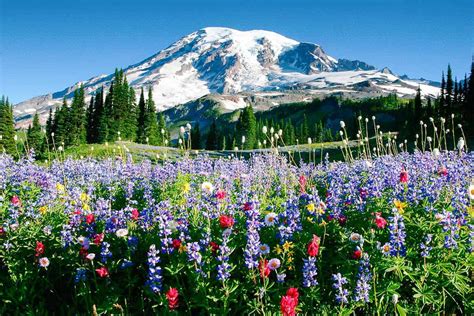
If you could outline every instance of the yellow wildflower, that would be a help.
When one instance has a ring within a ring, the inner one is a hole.
[[[43,206],[39,208],[39,210],[40,214],[44,215],[47,211],[47,206]]]
[[[314,204],[315,203],[311,203],[306,206],[306,207],[309,212],[314,212],[316,208]]]
[[[187,247],[183,245],[181,245],[178,250],[180,252],[178,253],[186,252],[187,251]]]
[[[312,217],[308,216],[307,219],[308,222],[313,223],[314,222]]]
[[[398,200],[394,200],[394,204],[395,206],[398,210],[400,214],[403,214],[404,210],[407,206],[408,204],[406,202],[402,202]]]
[[[90,199],[90,198],[87,194],[83,192],[82,194],[81,192],[80,199],[83,203],[84,203],[89,201]]]
[[[283,245],[282,247],[285,252],[288,252],[292,247],[293,249],[293,243],[291,242],[286,241]]]
[[[184,193],[188,193],[189,192],[191,187],[189,183],[185,183],[184,182],[183,187],[182,189]]]
[[[275,249],[275,250],[278,255],[282,254],[283,251],[280,245],[277,245]]]
[[[84,204],[82,208],[86,211],[90,211],[91,209],[89,205],[88,204]]]
[[[65,192],[65,188],[64,185],[60,184],[62,183],[57,183],[56,186],[56,190],[59,191],[57,192],[61,194]]]

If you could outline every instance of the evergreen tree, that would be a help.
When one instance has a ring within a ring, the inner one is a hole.
[[[152,145],[159,145],[159,135],[157,118],[155,105],[152,94],[151,86],[148,91],[148,98],[146,102],[146,106],[147,112],[145,126],[145,134],[148,139],[148,143]]]
[[[86,118],[86,139],[87,143],[93,143],[94,141],[94,97],[91,97],[88,108],[87,107]]]
[[[69,120],[70,124],[70,130],[65,142],[67,146],[70,145],[79,145],[85,143],[86,139],[85,120],[85,110],[84,93],[84,89],[82,85],[79,89],[75,90],[73,100],[71,106],[70,115],[67,119]]]
[[[434,112],[433,111],[431,98],[428,98],[427,100],[426,113],[425,117],[432,117]]]
[[[444,107],[445,103],[445,99],[446,83],[445,79],[444,70],[442,73],[442,77],[440,91],[441,89],[440,99],[440,103],[441,107]]]
[[[91,132],[92,136],[91,143],[104,143],[107,139],[107,124],[108,118],[107,118],[104,106],[104,91],[103,86],[97,93],[94,99],[94,104],[92,124],[92,130]]]
[[[206,149],[211,150],[217,150],[218,148],[218,133],[216,121],[215,119],[210,126],[207,137],[206,144]]]
[[[240,115],[239,119],[237,123],[236,130],[238,139],[236,140],[242,149],[254,149],[256,144],[256,137],[257,133],[256,128],[256,119],[251,104],[243,109]],[[243,135],[245,138],[245,142],[243,145],[241,142]]]
[[[70,134],[70,120],[68,119],[69,113],[69,109],[67,105],[66,97],[64,97],[62,105],[55,110],[54,118],[53,123],[53,129],[54,137],[52,137],[52,144],[57,146],[56,148],[64,143],[66,143],[68,135]]]
[[[194,149],[201,149],[201,136],[199,123],[197,123],[192,127],[191,132],[191,148]]]
[[[158,113],[158,123],[159,139],[159,143],[160,145],[164,145],[165,143],[165,139],[168,139],[169,137],[167,131],[165,119],[163,113],[159,112],[161,113]]]
[[[51,134],[53,131],[53,125],[54,121],[52,108],[50,108],[48,118],[46,122],[46,135],[47,143],[48,143],[50,147],[52,143]]]
[[[459,102],[459,91],[457,78],[455,76],[454,84],[453,101],[454,104],[458,104]]]
[[[16,146],[14,138],[15,134],[15,128],[12,107],[9,102],[7,98],[3,97],[0,101],[0,152],[5,152],[9,154],[13,154],[16,153]]]
[[[114,105],[113,107],[114,99],[114,82],[112,82],[108,93],[105,98],[104,105],[104,117],[106,117],[105,124],[101,133],[105,138],[105,140],[111,141],[115,140],[117,135],[113,128],[114,128],[113,120],[112,116],[114,111]]]
[[[446,94],[445,98],[446,98],[447,113],[448,115],[450,111],[452,106],[453,96],[453,86],[452,71],[450,65],[448,64],[447,72],[446,87]]]
[[[140,97],[138,105],[137,127],[137,134],[136,139],[138,143],[145,143],[146,141],[146,135],[145,131],[147,118],[146,119],[147,114],[147,110],[145,101],[143,87],[141,90]]]
[[[29,128],[27,133],[27,137],[28,145],[30,149],[34,149],[36,151],[39,156],[43,140],[43,133],[41,129],[41,125],[40,125],[38,113],[35,113],[32,124]]]
[[[472,126],[474,119],[474,59],[471,64],[471,70],[468,82],[465,100],[464,111],[465,120]]]
[[[417,89],[416,95],[414,101],[414,113],[415,123],[419,121],[422,117],[422,105],[421,94],[421,90],[420,85]]]

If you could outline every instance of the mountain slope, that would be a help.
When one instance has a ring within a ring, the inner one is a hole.
[[[419,84],[423,94],[434,97],[438,94],[439,88],[423,83],[402,79],[391,73],[388,69],[378,70],[362,61],[343,59],[336,59],[330,56],[318,45],[310,43],[302,43],[273,32],[259,30],[247,31],[240,31],[228,28],[211,27],[199,30],[184,37],[165,49],[139,63],[127,67],[124,71],[129,83],[137,90],[143,87],[152,87],[155,103],[160,111],[197,99],[208,94],[220,94],[231,95],[243,92],[254,93],[269,91],[286,91],[303,90],[307,93],[320,94],[377,95],[391,93],[396,93],[400,96],[413,96]],[[63,97],[71,98],[75,89],[82,84],[89,96],[102,86],[109,87],[113,78],[113,74],[98,76],[78,83],[61,91],[34,98],[17,104],[14,109],[17,121],[27,121],[35,111],[39,112],[44,120],[49,108],[58,105]]]

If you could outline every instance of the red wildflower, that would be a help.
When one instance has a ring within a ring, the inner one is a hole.
[[[361,258],[362,256],[362,251],[359,249],[358,249],[354,251],[352,257],[352,258],[357,260]]]
[[[362,199],[366,199],[368,195],[368,190],[364,188],[360,188],[359,191],[360,196]]]
[[[76,209],[73,214],[76,215],[81,215],[81,213],[82,213],[80,209]]]
[[[219,251],[219,245],[215,242],[211,241],[209,244],[213,253],[217,252],[218,249]]]
[[[443,166],[438,170],[438,174],[443,176],[447,176],[448,172],[447,168]]]
[[[181,245],[181,241],[178,239],[174,239],[172,242],[172,244],[174,248],[175,249],[179,249]]]
[[[44,255],[45,248],[44,244],[42,242],[36,241],[36,245],[35,252],[36,252],[35,256],[38,257],[42,255],[43,253]]]
[[[218,190],[216,193],[216,198],[221,200],[225,198],[226,196],[226,192],[223,190]]]
[[[296,315],[296,311],[295,311],[297,304],[294,298],[293,298],[289,296],[283,296],[281,300],[280,305],[281,311],[283,316],[294,316]]]
[[[0,227],[0,236],[1,236],[5,235],[5,231],[3,227]]]
[[[234,224],[234,218],[233,220],[232,216],[226,215],[221,215],[219,218],[219,220],[221,228],[231,228]]]
[[[298,289],[296,288],[289,288],[286,293],[286,295],[291,297],[295,299],[296,303],[296,305],[298,304],[299,294]]]
[[[300,193],[304,193],[305,191],[306,186],[307,182],[306,176],[302,175],[299,177]]]
[[[177,289],[175,288],[170,288],[166,293],[166,297],[168,301],[168,306],[170,310],[172,310],[176,309],[179,305],[179,293]]]
[[[341,226],[344,226],[345,225],[347,220],[346,216],[342,215],[341,214],[338,218],[338,221]]]
[[[79,255],[85,258],[88,254],[88,252],[86,248],[82,247],[81,248],[79,251]]]
[[[94,244],[99,245],[100,245],[104,238],[104,233],[99,233],[101,234],[95,234],[93,238],[93,240]]]
[[[319,254],[320,239],[318,236],[314,235],[311,241],[309,243],[307,249],[309,256],[314,257],[315,257]]]
[[[16,195],[11,198],[11,202],[14,206],[18,206],[22,203],[21,202],[18,196],[17,197]]]
[[[91,224],[95,221],[95,219],[94,214],[90,213],[92,214],[87,214],[86,217],[86,223],[90,225]]]
[[[109,272],[107,267],[103,266],[95,270],[99,277],[104,278],[109,276]]]
[[[243,205],[245,206],[243,207],[245,211],[249,211],[253,209],[253,203],[251,202],[247,202]]]
[[[132,220],[136,220],[134,221],[138,220],[139,216],[139,211],[136,209],[132,209],[131,214],[131,216]]]
[[[400,177],[400,182],[403,183],[407,183],[408,181],[408,172],[404,169],[403,169],[400,174],[399,179]]]
[[[286,295],[282,297],[280,304],[281,311],[283,315],[284,316],[292,316],[296,315],[296,311],[295,311],[298,304],[298,300],[299,294],[297,289],[295,288],[289,288],[287,291]]]
[[[387,221],[382,217],[380,212],[376,212],[375,215],[375,222],[377,227],[381,229],[382,229],[387,225]]]
[[[258,268],[260,273],[261,277],[264,278],[268,277],[271,271],[268,265],[268,260],[264,259],[263,259],[261,260],[260,260]]]

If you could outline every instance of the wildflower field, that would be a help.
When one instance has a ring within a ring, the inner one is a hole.
[[[473,279],[473,256],[474,154],[461,151],[416,152],[351,161],[295,164],[276,154],[255,155],[248,159],[228,158],[214,159],[204,156],[154,164],[146,160],[136,164],[130,159],[106,159],[56,160],[47,164],[39,164],[30,157],[15,160],[10,156],[0,155],[0,314],[153,314],[232,315],[397,314],[444,313],[469,314],[474,312]]]

